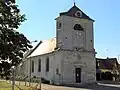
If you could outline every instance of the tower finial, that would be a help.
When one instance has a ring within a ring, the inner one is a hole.
[[[75,0],[74,1],[74,7],[76,3],[75,4]]]

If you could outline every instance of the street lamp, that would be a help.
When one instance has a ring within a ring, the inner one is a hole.
[[[30,54],[30,65],[29,78],[29,86],[31,86],[31,52]],[[32,46],[32,43],[37,42],[37,40],[33,40],[35,41],[31,41],[30,43]]]
[[[35,43],[33,42],[37,42],[37,40],[33,40],[35,41],[31,41],[30,44]]]

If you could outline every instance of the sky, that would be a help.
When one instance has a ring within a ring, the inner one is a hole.
[[[118,57],[120,54],[120,0],[75,0],[76,3],[77,8],[78,7],[91,18],[94,20],[95,20],[94,25],[94,43],[95,49],[97,53],[96,56],[99,57],[103,58],[110,57]],[[55,18],[58,17],[60,12],[63,12],[68,10],[73,6],[73,2],[74,0],[17,0],[17,4],[18,4],[22,14],[26,14],[27,21],[26,21],[20,26],[19,31],[23,33],[30,41],[36,40],[40,41],[41,40],[45,40],[50,38],[55,37],[56,33],[56,27]],[[35,45],[35,44],[36,43],[32,44]]]

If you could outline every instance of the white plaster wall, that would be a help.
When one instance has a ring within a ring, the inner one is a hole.
[[[54,69],[53,68],[54,66],[51,62],[55,61],[53,60],[54,56],[52,56],[49,54],[50,55],[46,55],[34,57],[31,59],[34,60],[34,73],[33,71],[32,76],[42,77],[48,80],[51,80],[53,76],[53,71]],[[46,60],[48,56],[49,60],[49,72],[46,72]],[[41,72],[38,72],[38,60],[41,59]]]
[[[59,73],[61,73],[61,60],[62,56],[61,58],[61,52],[57,52],[57,50],[55,53],[51,53],[49,54],[43,55],[32,57],[31,58],[31,62],[34,61],[34,72],[31,72],[31,78],[34,76],[38,77],[42,77],[46,79],[46,80],[50,80],[55,83],[58,84],[60,83],[60,79],[59,75],[56,74],[56,69],[58,68],[59,69]],[[26,76],[30,76],[30,59],[29,57],[27,61],[26,59],[26,63],[24,65],[25,69],[24,70],[24,74],[25,72]],[[49,72],[46,72],[46,60],[48,56],[49,58]],[[41,59],[41,72],[38,72],[38,60]]]
[[[95,60],[94,53],[90,52],[84,52],[65,50],[59,50],[61,51],[57,51],[54,53],[48,54],[40,56],[33,57],[32,56],[31,61],[34,60],[35,67],[34,68],[34,73],[31,74],[31,77],[35,76],[38,77],[43,77],[48,80],[50,80],[56,84],[76,84],[75,75],[75,69],[76,67],[80,67],[81,69],[81,83],[94,83],[96,81],[96,77],[95,73],[96,69],[96,64]],[[25,73],[29,76],[29,62],[30,64],[29,60],[26,61],[25,70],[24,68]],[[49,57],[49,72],[44,71],[46,70],[46,58]],[[38,72],[38,60],[41,59],[41,72]],[[58,68],[59,70],[59,75],[56,74],[56,69]]]

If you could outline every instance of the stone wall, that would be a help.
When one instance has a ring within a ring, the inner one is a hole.
[[[81,83],[94,83],[96,80],[96,72],[95,74],[96,70],[96,64],[95,60],[94,53],[90,52],[85,52],[69,51],[63,51],[63,57],[64,57],[62,66],[63,68],[62,76],[60,76],[64,78],[63,79],[62,83],[65,84],[63,83],[68,84],[74,84],[76,83],[75,76],[75,68],[79,68],[77,67],[81,68]]]
[[[92,51],[94,47],[94,40],[93,25],[93,21],[84,19],[76,18],[68,16],[62,16],[58,18],[57,19],[56,23],[57,22],[61,23],[61,28],[59,29],[56,28],[57,42],[57,46],[63,49],[72,50],[72,49],[77,47],[78,48],[83,48],[89,51]],[[84,29],[83,31],[75,30],[74,29],[74,25],[76,24],[80,24],[83,28]]]

